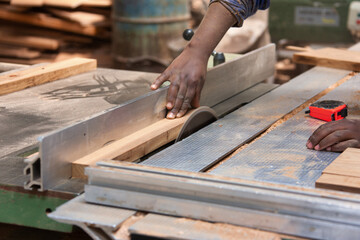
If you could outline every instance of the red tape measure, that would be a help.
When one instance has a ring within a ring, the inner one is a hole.
[[[348,111],[347,106],[346,104],[340,101],[330,100],[324,100],[326,101],[322,101],[316,102],[314,103],[309,106],[309,110],[304,113],[309,114],[311,115],[309,116],[322,120],[327,121],[327,122],[340,120],[344,118],[348,115]]]

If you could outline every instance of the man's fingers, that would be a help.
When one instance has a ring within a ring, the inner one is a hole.
[[[336,131],[345,129],[344,125],[342,123],[341,125],[341,120],[339,121],[329,122],[320,126],[317,130],[315,130],[313,134],[310,137],[308,141],[307,146],[308,148],[312,149],[319,144],[321,140],[330,134]]]
[[[192,86],[188,86],[186,94],[183,102],[179,112],[178,113],[176,117],[180,117],[184,116],[187,111],[191,108],[191,104],[193,97],[194,99],[195,92],[195,88]]]
[[[169,76],[171,76],[166,72],[163,73],[158,77],[157,78],[152,84],[151,87],[152,90],[155,90],[159,88],[164,82],[169,80]]]
[[[353,139],[345,141],[336,144],[330,147],[328,147],[327,151],[339,152],[343,152],[344,151],[348,148],[350,147],[359,148],[360,146],[359,142],[357,140]]]
[[[351,139],[352,138],[351,134],[352,135],[350,131],[346,130],[337,130],[339,131],[335,131],[324,137],[314,148],[316,150],[323,150],[334,145]]]
[[[195,108],[200,107],[200,101],[202,86],[197,86],[195,90],[195,94],[194,97],[191,102],[191,106],[193,106]]]
[[[167,93],[167,101],[166,108],[169,110],[173,109],[175,102],[175,101],[177,97],[180,85],[179,86],[180,82],[179,76],[175,75],[173,79],[171,79],[171,83]]]
[[[177,117],[177,115],[180,109],[183,104],[187,90],[187,84],[183,82],[182,82],[180,86],[176,97],[175,102],[171,111],[168,115],[168,118],[173,118]]]

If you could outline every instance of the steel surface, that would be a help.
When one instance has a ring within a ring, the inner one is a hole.
[[[346,71],[317,67],[295,78],[289,82],[233,112],[221,119],[204,128],[180,142],[177,143],[158,153],[141,163],[144,165],[176,169],[196,172],[205,170],[220,160],[225,156],[260,133],[276,121],[328,87],[346,76],[350,72]]]
[[[71,178],[71,162],[100,148],[109,142],[122,138],[151,124],[165,117],[165,101],[167,88],[161,89],[150,93],[92,117],[76,124],[48,135],[40,138],[41,184],[39,190],[45,190],[55,186],[63,180]],[[275,58],[275,46],[271,44],[262,48],[233,60],[222,66],[218,66],[209,70],[207,74],[207,84],[205,84],[202,96],[203,101],[210,106],[225,100],[270,76],[274,70],[274,65],[267,64],[270,60]],[[230,74],[219,79],[219,74],[224,72],[223,68],[228,71],[250,65],[255,65],[255,62],[266,66],[258,72],[250,71],[246,71],[239,76],[234,76]],[[219,92],[218,85],[223,85],[224,81],[228,83]],[[247,80],[242,84],[239,77],[243,77]],[[216,95],[216,100],[211,98]]]
[[[52,219],[64,223],[71,224],[75,224],[79,222],[83,223],[89,226],[95,227],[99,227],[113,231],[119,228],[120,224],[135,213],[135,211],[109,207],[93,204],[86,203],[84,199],[84,195],[80,195],[57,208],[55,212],[49,213],[48,216]]]
[[[89,178],[89,184],[85,188],[85,200],[89,202],[164,214],[172,215],[215,222],[222,222],[267,230],[304,237],[323,239],[335,239],[341,236],[344,240],[354,236],[360,236],[360,226],[358,222],[360,215],[360,202],[358,197],[353,197],[349,194],[337,195],[321,191],[298,188],[287,188],[280,185],[267,185],[254,182],[248,183],[240,180],[209,176],[205,174],[199,175],[178,172],[174,173],[150,167],[123,164],[112,161],[98,164],[106,167],[95,167],[87,168],[86,172]]]
[[[326,122],[309,117],[304,110],[293,117],[230,159],[226,161],[210,173],[233,177],[286,184],[299,185],[311,187],[315,187],[316,180],[320,177],[323,170],[334,160],[340,155],[338,153],[322,151],[308,150],[305,145],[308,139],[315,130]],[[352,78],[319,100],[339,100],[343,101],[348,105],[349,113],[348,119],[360,119],[359,109],[360,87],[360,76],[357,75]]]

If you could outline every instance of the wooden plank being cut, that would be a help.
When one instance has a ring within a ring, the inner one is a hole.
[[[59,62],[46,65],[35,68],[28,69],[0,76],[0,95],[9,93],[24,89],[30,87],[42,84],[48,82],[53,81],[75,75],[81,73],[96,69],[97,64],[95,59],[78,58],[74,58]]]
[[[8,44],[18,46],[28,47],[33,48],[49,50],[54,50],[58,49],[60,45],[60,41],[59,40],[41,37],[22,35],[18,34],[16,35],[9,33],[1,31],[0,32],[0,43]]]
[[[322,48],[324,49],[312,50],[308,50],[303,52],[295,53],[293,56],[293,61],[297,63],[321,66],[342,69],[356,71],[360,71],[360,52],[358,52],[333,48]]]
[[[109,144],[92,153],[81,158],[72,163],[72,177],[81,178],[87,178],[84,174],[84,168],[90,165],[95,165],[96,162],[106,159],[113,159],[125,161],[133,161],[176,139],[183,125],[191,114],[192,110],[183,117],[171,120],[165,119],[159,121],[126,137]]]
[[[106,31],[100,28],[93,26],[83,26],[79,24],[63,20],[57,18],[51,17],[45,14],[37,13],[25,14],[27,13],[20,13],[9,11],[4,9],[0,9],[0,19],[21,23],[32,25],[69,32],[91,36],[95,36],[105,38],[109,37]]]
[[[348,148],[323,171],[322,175],[316,182],[316,188],[322,188],[343,191],[355,193],[360,193],[360,149]]]

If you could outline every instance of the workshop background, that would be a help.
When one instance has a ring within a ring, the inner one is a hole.
[[[0,5],[0,61],[9,63],[26,64],[33,64],[47,62],[55,62],[78,56],[97,59],[99,67],[146,71],[151,72],[161,72],[181,51],[187,43],[182,37],[182,33],[185,28],[196,29],[204,15],[208,6],[209,0],[143,0],[135,1],[117,0],[113,2],[109,0],[81,0],[67,1],[45,0],[1,0]],[[244,53],[272,42],[278,43],[278,56],[277,73],[275,77],[275,83],[282,83],[287,81],[305,70],[290,61],[292,52],[285,50],[285,45],[293,45],[317,48],[327,46],[333,46],[346,48],[357,41],[356,30],[350,30],[347,25],[350,1],[342,1],[330,0],[319,1],[315,3],[323,7],[323,13],[299,12],[295,12],[303,9],[297,7],[313,6],[312,1],[302,0],[293,1],[287,0],[272,0],[270,11],[259,11],[245,22],[243,28],[231,28],[215,50],[228,53]],[[321,14],[327,14],[328,19],[321,19]]]
[[[183,49],[187,43],[182,34],[187,27],[196,30],[207,9],[209,0],[57,0],[0,0],[0,62],[29,65],[47,62],[56,62],[74,57],[96,58],[99,68],[111,68],[161,73],[166,67]],[[243,54],[272,42],[276,43],[277,49],[276,75],[266,81],[282,84],[312,67],[293,63],[291,59],[293,51],[285,48],[290,45],[316,49],[330,46],[345,49],[357,42],[359,38],[357,27],[348,23],[351,10],[351,0],[320,0],[316,1],[300,0],[271,0],[271,8],[266,11],[259,11],[245,22],[243,28],[231,28],[215,50],[219,52]],[[6,224],[0,224],[0,239],[91,239],[79,229],[71,233],[62,233],[22,227]],[[311,8],[315,5],[322,8],[321,12],[311,12]],[[9,71],[4,64],[0,72]],[[360,25],[360,15],[357,21]]]

